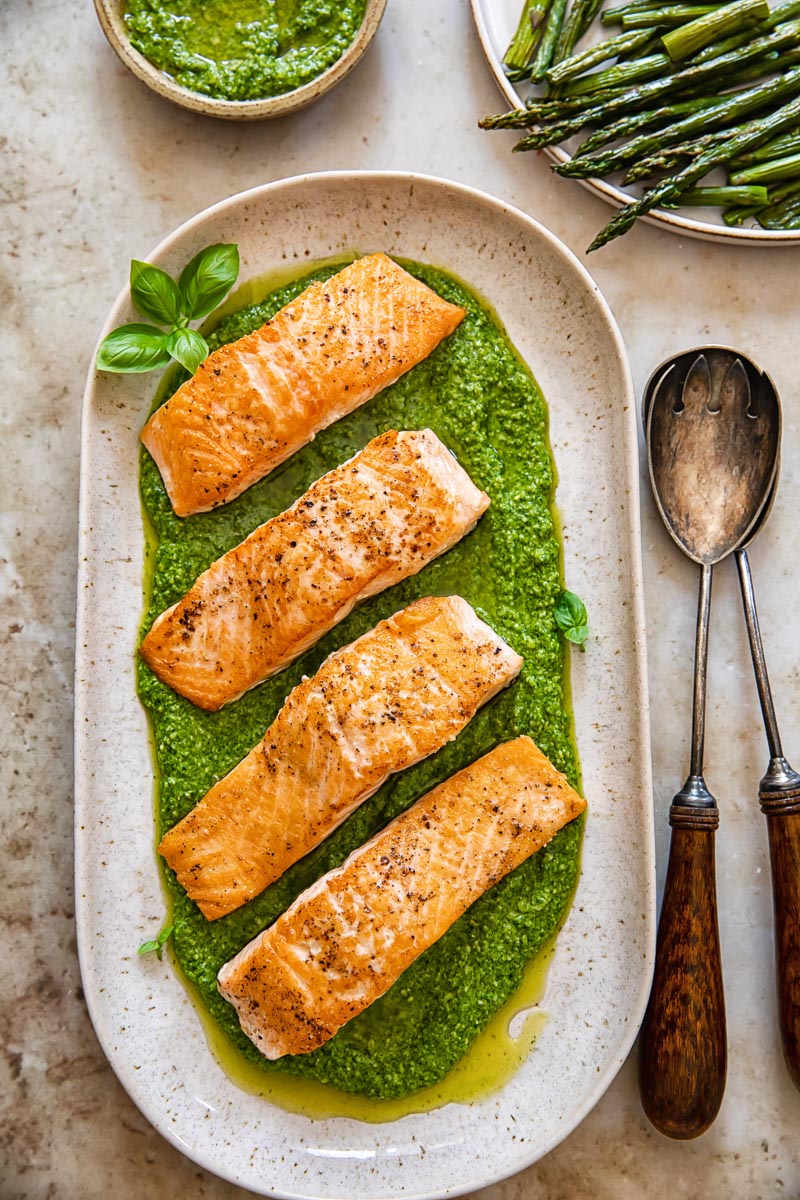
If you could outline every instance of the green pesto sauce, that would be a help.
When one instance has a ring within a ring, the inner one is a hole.
[[[333,65],[353,41],[363,20],[367,0],[128,0],[124,15],[131,42],[150,61],[188,89],[217,98],[236,101],[257,99],[284,94],[308,83]]]
[[[403,263],[447,300],[467,308],[466,320],[428,358],[357,411],[326,430],[265,479],[223,509],[182,519],[174,517],[154,461],[142,451],[141,491],[157,542],[144,632],[159,612],[179,599],[201,571],[260,524],[288,507],[312,482],[386,430],[432,428],[491,499],[491,506],[470,535],[415,576],[364,602],[320,642],[279,674],[216,714],[201,711],[165,686],[139,661],[139,691],[151,717],[158,770],[158,836],[186,814],[261,738],[293,686],[318,668],[324,658],[416,598],[431,594],[462,594],[525,659],[520,679],[480,711],[458,738],[425,761],[392,778],[321,845],[247,906],[208,924],[165,866],[165,878],[174,906],[174,952],[210,1014],[245,1058],[265,1070],[307,1076],[347,1092],[383,1098],[404,1096],[439,1081],[462,1056],[490,1018],[520,986],[525,967],[556,930],[567,909],[577,876],[582,821],[566,826],[549,845],[490,890],[375,1003],[314,1053],[267,1062],[240,1031],[234,1010],[216,991],[217,970],[286,908],[299,893],[427,791],[504,740],[527,732],[576,786],[578,772],[564,683],[564,648],[553,617],[553,603],[561,587],[560,545],[551,508],[555,481],[547,434],[547,409],[541,394],[492,313],[463,285],[440,270]],[[341,264],[326,266],[273,292],[266,299],[223,318],[209,338],[212,349],[258,327],[314,280],[328,278]],[[160,401],[173,392],[184,375],[175,375]]]

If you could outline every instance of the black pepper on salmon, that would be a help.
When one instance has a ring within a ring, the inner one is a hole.
[[[516,677],[523,661],[460,597],[429,597],[418,600],[328,658],[313,677],[304,679],[291,693],[261,742],[162,839],[159,850],[208,920],[223,916],[253,898],[335,829],[392,774],[413,765],[451,740],[467,725],[477,709]]]
[[[307,1053],[326,1043],[339,1029],[386,992],[406,968],[434,943],[482,894],[535,853],[585,808],[585,802],[526,735],[501,745],[430,792],[349,857],[343,865],[319,879],[277,919],[218,972],[220,993],[235,1006],[242,1029],[268,1059]]]
[[[463,538],[489,505],[489,497],[475,486],[453,456],[429,429],[415,432],[387,432],[372,440],[361,452],[314,483],[290,509],[260,526],[244,541],[212,564],[197,580],[183,599],[156,618],[139,651],[157,677],[201,708],[216,711],[292,661],[349,613],[356,603],[412,575]]]
[[[356,260],[323,283],[315,282],[259,329],[213,352],[147,423],[140,437],[158,465],[176,515],[182,516],[207,511],[236,497],[314,438],[317,432],[353,411],[430,354],[462,321],[465,310],[446,301],[380,252]]]

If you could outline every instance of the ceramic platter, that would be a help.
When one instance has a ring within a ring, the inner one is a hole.
[[[90,375],[83,412],[76,718],[76,893],[80,956],[85,992],[95,1029],[115,1072],[140,1110],[167,1139],[204,1168],[262,1195],[350,1200],[448,1196],[479,1188],[535,1162],[574,1128],[607,1088],[632,1046],[649,989],[654,933],[654,866],[634,400],[625,352],[611,314],[588,274],[566,248],[529,217],[479,192],[439,180],[406,174],[336,173],[284,180],[232,197],[196,216],[163,242],[150,258],[172,274],[209,242],[238,242],[242,260],[241,283],[274,270],[307,273],[310,263],[353,251],[379,250],[440,266],[462,278],[491,303],[548,397],[564,537],[566,579],[587,601],[593,633],[587,653],[571,656],[574,717],[589,809],[577,899],[559,937],[541,1006],[549,1016],[532,1051],[512,1080],[487,1099],[369,1125],[347,1117],[312,1121],[237,1087],[212,1057],[196,1011],[169,963],[135,954],[162,918],[166,907],[154,850],[153,769],[146,717],[135,693],[134,655],[142,609],[145,544],[138,490],[138,436],[158,382],[151,376]],[[101,333],[135,318],[127,289],[116,302]]]
[[[733,227],[726,226],[718,209],[685,208],[673,210],[658,209],[642,219],[682,235],[742,245],[800,245],[800,230],[762,230],[759,226]],[[522,7],[522,0],[471,0],[472,11],[478,34],[489,65],[499,87],[510,108],[522,106],[530,85],[526,83],[514,84],[509,81],[500,62],[515,32]],[[636,198],[636,194],[603,180],[593,179],[577,181],[618,208]],[[559,147],[547,147],[543,152],[556,162],[569,161],[569,154]]]

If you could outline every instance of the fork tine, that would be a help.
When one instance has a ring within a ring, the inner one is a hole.
[[[675,408],[676,413],[688,407],[698,407],[702,405],[709,407],[711,399],[711,376],[708,362],[705,355],[700,353],[689,368],[683,385],[680,408]]]
[[[717,408],[710,411],[719,411],[723,406],[730,407],[737,405],[752,418],[758,414],[752,410],[753,398],[748,374],[741,359],[737,357],[729,366],[721,384]]]

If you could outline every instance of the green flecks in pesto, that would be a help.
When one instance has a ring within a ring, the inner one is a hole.
[[[265,520],[286,508],[316,479],[388,429],[432,428],[493,501],[474,532],[414,577],[367,601],[289,668],[218,713],[204,713],[176,695],[139,663],[139,691],[152,719],[159,773],[158,829],[167,830],[260,740],[291,688],[326,657],[414,599],[429,594],[461,594],[526,659],[519,680],[478,713],[457,740],[385,785],[324,842],[245,908],[209,924],[165,869],[174,905],[174,949],[182,968],[199,989],[205,1005],[243,1055],[265,1069],[309,1076],[343,1089],[376,1097],[400,1097],[439,1080],[462,1055],[489,1018],[519,987],[525,965],[556,929],[568,905],[577,874],[582,821],[569,825],[543,850],[489,891],[373,1005],[315,1053],[268,1063],[240,1031],[234,1011],[215,990],[217,969],[288,906],[297,894],[428,790],[502,741],[525,731],[575,784],[577,768],[564,692],[563,649],[552,606],[562,589],[559,544],[551,510],[554,482],[544,399],[491,313],[462,285],[441,270],[403,264],[445,298],[468,309],[462,325],[430,357],[355,413],[320,433],[312,443],[231,504],[210,513],[179,520],[173,514],[154,462],[142,453],[141,492],[158,541],[145,630],[157,614],[181,597],[201,571]],[[337,267],[329,266],[276,291],[264,301],[225,318],[209,339],[212,348],[258,327],[313,280],[328,277]]]
[[[190,90],[217,98],[237,101],[257,99],[283,94],[308,83],[332,66],[354,40],[364,18],[366,0],[127,0],[124,17],[132,44],[151,62]]]

